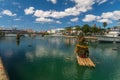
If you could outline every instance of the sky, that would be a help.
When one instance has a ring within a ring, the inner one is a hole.
[[[81,26],[85,24],[88,24],[92,26],[94,24],[95,24],[102,27],[102,23],[105,22],[109,23],[107,27],[112,27],[117,25],[118,21],[120,18],[120,0],[0,0],[0,27],[7,28],[12,28],[16,27],[18,29],[32,29],[38,31],[43,31],[52,29],[57,28],[62,28],[70,26],[80,25]]]

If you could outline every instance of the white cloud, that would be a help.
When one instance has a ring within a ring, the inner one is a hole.
[[[51,11],[46,11],[40,10],[36,10],[34,14],[34,16],[39,17],[50,17]]]
[[[107,19],[117,20],[120,19],[120,11],[118,10],[111,12],[102,13],[101,17]]]
[[[84,19],[82,21],[86,22],[90,22],[95,21],[95,20],[100,18],[100,16],[96,16],[91,14],[87,14],[89,15],[86,15]]]
[[[0,17],[1,18],[2,18],[1,14]]]
[[[69,15],[76,16],[78,15],[82,12],[80,11],[75,7],[70,8],[65,9],[65,11],[64,11],[66,14],[66,16],[71,16]],[[82,11],[84,11],[83,9]],[[80,8],[79,7],[79,9],[80,9]],[[82,8],[81,7],[81,9],[82,9]],[[63,17],[64,17],[64,16],[63,15]]]
[[[109,19],[116,20],[120,19],[120,11],[118,10],[111,12],[102,13],[101,17],[104,18]]]
[[[26,15],[31,14],[33,14],[36,18],[37,21],[43,21],[40,19],[46,19],[51,22],[53,22],[55,21],[51,21],[50,17],[51,19],[52,17],[52,20],[57,19],[63,18],[69,16],[77,16],[81,14],[82,13],[88,12],[87,11],[92,9],[93,4],[98,3],[98,4],[102,4],[106,2],[108,0],[70,0],[74,3],[76,4],[72,7],[66,8],[65,10],[61,11],[50,10],[46,11],[42,10],[38,9],[40,10],[34,10],[34,7],[30,7],[25,9],[24,11]],[[55,5],[57,2],[57,0],[48,0],[46,1],[50,1],[54,3]],[[85,19],[84,21],[90,21],[86,19]],[[91,19],[92,21],[92,18]]]
[[[16,16],[16,14],[14,14],[9,10],[3,10],[2,13],[2,15],[12,16]]]
[[[47,16],[46,17],[58,18],[62,18],[68,16],[76,16],[80,14],[81,12],[85,12],[91,9],[92,9],[92,5],[95,3],[94,0],[86,0],[88,1],[84,0],[74,0],[75,4],[75,6],[68,8],[62,11],[51,11],[53,10],[46,11],[40,10],[36,10],[34,16],[38,17],[42,17],[41,16],[42,13],[43,17]],[[45,16],[43,15],[46,14]],[[58,14],[59,14],[59,15],[58,16]]]
[[[52,19],[44,18],[40,17],[42,18],[36,18],[36,22],[44,22],[42,23],[49,22],[54,22],[54,20]]]
[[[50,17],[59,19],[60,18],[64,18],[62,17],[68,16],[68,14],[62,11],[61,12],[53,11],[52,11],[50,15]]]
[[[114,11],[113,13],[113,17],[111,17],[115,20],[116,20],[120,19],[120,11]]]
[[[61,24],[63,23],[59,21],[55,21],[57,22],[56,23]]]
[[[114,14],[112,12],[108,12],[106,13],[102,13],[102,16],[100,17],[105,18],[112,18]]]
[[[57,2],[57,0],[48,0],[46,1],[50,1],[54,4],[58,3]]]
[[[75,22],[79,20],[79,18],[77,17],[69,20],[72,22]]]
[[[118,10],[111,12],[104,12],[100,15],[102,16],[98,16],[90,14],[86,15],[84,19],[82,20],[85,22],[89,22],[93,21],[102,22],[112,23],[113,20],[119,20],[120,18],[120,11]]]
[[[34,7],[28,7],[30,8],[26,8],[24,11],[26,15],[33,14],[34,12]]]
[[[55,21],[57,22],[55,23],[62,24],[62,22],[60,21]]]
[[[20,21],[22,19],[19,18],[17,18],[13,20],[17,21]]]
[[[96,1],[99,5],[104,3],[108,1],[109,0],[96,0]]]
[[[112,23],[112,21],[108,19],[101,19],[96,21],[100,22],[104,23],[102,22]]]

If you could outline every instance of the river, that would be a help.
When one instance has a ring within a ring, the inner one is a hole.
[[[0,38],[0,55],[2,59],[6,70],[10,79],[11,80],[120,80],[120,44],[106,43],[89,43],[89,52],[90,52],[89,56],[93,61],[96,65],[96,67],[94,68],[86,67],[82,67],[77,64],[76,57],[74,53],[75,46],[76,44],[76,40],[74,39],[68,39],[60,37],[38,37],[40,36],[32,38],[28,37],[21,37],[20,41],[16,40],[16,38],[14,37],[4,37]]]

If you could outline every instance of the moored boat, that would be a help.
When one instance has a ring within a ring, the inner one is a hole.
[[[105,34],[106,35],[100,36],[97,37],[99,42],[113,42],[114,43],[115,42],[120,43],[120,29],[112,29],[112,30]]]

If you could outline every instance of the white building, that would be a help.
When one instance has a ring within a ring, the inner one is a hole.
[[[52,29],[47,31],[47,32],[52,34],[59,33],[63,30],[66,30],[63,28],[55,28],[57,29]]]

